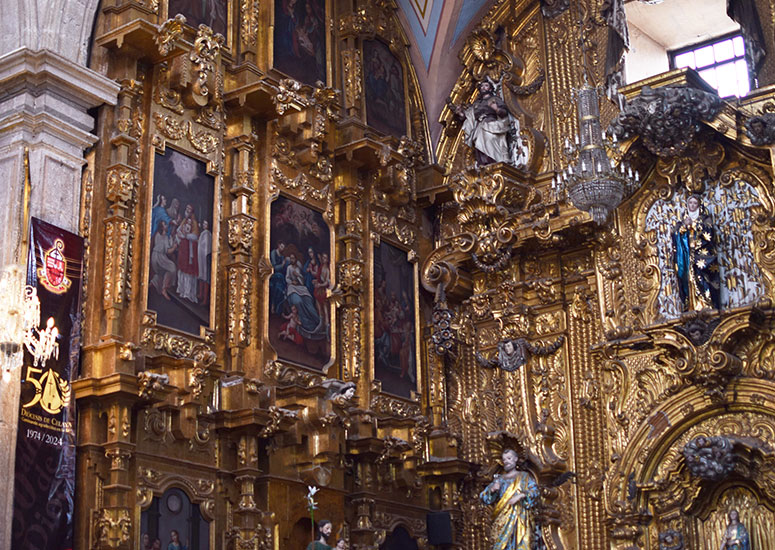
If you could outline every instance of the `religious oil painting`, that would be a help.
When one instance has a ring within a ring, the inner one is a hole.
[[[380,245],[374,247],[374,358],[375,378],[381,381],[383,391],[407,398],[411,397],[411,392],[417,388],[416,375],[414,296],[414,266],[408,261],[406,252],[383,241]]]
[[[140,539],[138,546],[138,550],[206,550],[210,548],[209,534],[210,528],[209,522],[205,521],[201,514],[199,505],[191,502],[187,494],[179,488],[168,489],[161,497],[154,497],[149,508],[143,511],[141,515]]]
[[[168,147],[164,154],[157,153],[155,157],[150,236],[150,265],[147,294],[147,309],[157,312],[157,324],[194,334],[200,334],[200,326],[210,326],[210,304],[212,277],[214,177],[206,173],[206,164]]]
[[[406,108],[405,103],[403,69],[399,60],[393,54],[387,45],[379,40],[366,40],[363,44],[363,53],[367,120],[368,124],[379,131],[399,138],[406,134]]]
[[[226,36],[227,32],[228,16],[228,0],[169,0],[168,10],[169,18],[173,18],[177,14],[185,15],[187,24],[197,29],[200,24],[208,26],[216,33]]]
[[[330,230],[320,213],[285,197],[281,196],[271,204],[270,260],[273,270],[269,283],[269,338],[280,359],[315,368],[322,368],[330,359],[331,317],[328,290],[332,287],[330,265]]]
[[[312,85],[318,81],[326,83],[326,53],[325,0],[275,0],[274,54],[274,68],[299,81]]]

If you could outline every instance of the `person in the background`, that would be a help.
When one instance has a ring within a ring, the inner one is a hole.
[[[345,540],[340,538],[337,542],[335,548],[335,550],[347,550],[348,546]]]
[[[169,221],[168,234],[170,235],[174,235],[181,220],[181,215],[179,211],[179,207],[180,203],[179,199],[174,197],[171,201],[169,206],[166,210],[167,217]]]
[[[331,534],[333,529],[333,525],[331,521],[327,520],[323,520],[318,523],[318,539],[312,542],[308,545],[306,550],[332,550],[332,547],[328,545],[326,541]]]
[[[183,221],[191,221],[191,232],[198,236],[200,231],[199,224],[194,213],[194,209],[193,205],[189,203],[185,208],[183,217]]]
[[[179,534],[177,530],[172,530],[170,533],[170,538],[171,540],[167,547],[167,550],[188,550],[186,545],[180,542]]]
[[[171,220],[166,208],[167,204],[167,199],[165,195],[159,194],[152,210],[152,220],[151,235],[155,235],[160,221],[165,221],[168,225]]]
[[[177,245],[175,239],[167,234],[168,229],[166,220],[160,220],[156,231],[153,236],[153,246],[151,256],[151,264],[153,272],[153,276],[151,280],[151,285],[167,300],[171,299],[168,293],[168,289],[174,284],[177,271],[176,263],[169,257],[175,252]]]
[[[187,218],[178,229],[176,238],[178,243],[178,258],[177,256],[178,278],[176,290],[178,296],[197,304],[197,279],[199,271],[198,266],[198,253],[197,248],[198,236],[193,230],[192,219]]]
[[[316,277],[313,281],[314,289],[313,294],[316,301],[318,312],[324,324],[328,327],[329,319],[327,308],[327,290],[330,286],[330,272],[328,255],[322,252],[319,256],[318,269]]]
[[[212,234],[210,230],[208,220],[202,222],[202,230],[199,236],[198,243],[198,288],[197,299],[200,304],[206,305],[209,301],[210,289],[211,267],[212,241]]]
[[[273,313],[277,314],[282,312],[282,307],[285,301],[286,289],[286,284],[285,279],[287,267],[290,261],[284,254],[286,244],[282,241],[279,241],[276,248],[270,251],[270,259],[273,269],[273,273],[270,278],[269,284],[270,302],[270,308]]]

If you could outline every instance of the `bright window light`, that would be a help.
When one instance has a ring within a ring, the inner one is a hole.
[[[690,67],[697,70],[710,86],[716,89],[721,97],[742,96],[746,95],[750,90],[751,85],[749,72],[745,60],[745,47],[743,37],[739,34],[725,36],[677,50],[670,53],[671,64],[672,68]]]

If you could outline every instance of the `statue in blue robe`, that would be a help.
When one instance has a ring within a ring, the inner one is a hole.
[[[702,207],[698,196],[692,195],[687,202],[687,214],[674,228],[673,239],[679,295],[686,311],[719,308],[720,286],[719,267],[716,249],[715,231],[709,213]]]
[[[739,512],[735,509],[731,509],[728,515],[729,521],[722,537],[722,542],[720,550],[750,550],[750,541],[748,532],[745,526],[739,521]]]

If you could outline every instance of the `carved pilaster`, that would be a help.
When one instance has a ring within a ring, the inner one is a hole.
[[[337,191],[337,197],[341,202],[341,218],[344,226],[339,235],[338,246],[341,251],[340,260],[337,265],[337,287],[333,292],[335,301],[339,304],[340,316],[342,371],[342,378],[346,380],[360,380],[363,367],[364,348],[363,335],[364,266],[362,247],[363,231],[362,196],[363,190],[358,181],[356,172],[351,169],[336,179],[343,184]]]
[[[103,306],[108,319],[107,334],[118,335],[121,314],[132,296],[131,282],[135,217],[132,212],[136,202],[139,183],[139,141],[144,129],[144,121],[141,114],[142,88],[142,79],[129,78],[122,81],[116,108],[116,129],[111,142],[112,148],[111,155],[113,162],[107,169],[105,186],[108,205],[108,216],[104,219],[105,229]]]
[[[252,323],[250,297],[254,280],[253,244],[256,225],[256,219],[250,214],[252,200],[255,193],[253,168],[254,140],[249,119],[245,118],[242,122],[242,134],[231,140],[229,152],[232,157],[231,215],[227,220],[227,238],[231,262],[227,265],[228,281],[228,321],[227,325],[228,337],[228,345],[233,355],[237,355],[239,350],[250,344]]]
[[[342,66],[344,82],[344,90],[345,108],[348,115],[354,117],[358,117],[361,110],[363,89],[362,88],[362,57],[360,49],[347,49],[342,52]]]

